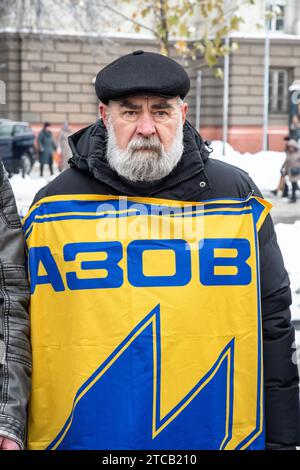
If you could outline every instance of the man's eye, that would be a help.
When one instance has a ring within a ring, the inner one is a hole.
[[[125,116],[130,116],[128,117],[136,116],[137,114],[137,112],[135,111],[126,111],[122,114]]]
[[[159,116],[166,116],[169,114],[165,111],[158,111],[154,113],[154,115]]]

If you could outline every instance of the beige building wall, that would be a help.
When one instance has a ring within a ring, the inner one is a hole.
[[[40,37],[32,34],[21,35],[10,33],[0,33],[0,79],[7,84],[7,101],[5,105],[0,104],[0,117],[29,121],[33,125],[39,126],[45,120],[59,127],[66,119],[75,129],[88,125],[98,118],[98,104],[92,80],[100,69],[121,55],[140,49],[158,52],[158,48],[152,39],[118,38],[110,38],[105,41],[94,39],[88,35],[74,36],[49,35]],[[234,146],[239,145],[236,136],[243,140],[241,128],[246,130],[250,140],[260,146],[263,112],[264,38],[254,38],[234,38],[239,44],[239,49],[230,56],[229,134]],[[223,115],[223,81],[214,77],[211,69],[204,67],[202,73],[200,129],[206,138],[221,138]],[[289,69],[289,85],[295,79],[300,79],[300,38],[286,38],[282,37],[271,38],[271,67]],[[198,62],[189,62],[188,69],[191,79],[191,89],[187,99],[189,106],[188,118],[193,125],[196,119],[196,85]],[[278,129],[278,143],[287,132],[288,120],[288,112],[279,114],[270,114],[269,119],[270,128]]]
[[[0,67],[0,78],[6,82],[8,91],[6,105],[0,105],[0,116],[27,121],[31,123],[40,123],[44,121],[50,121],[54,123],[62,123],[66,120],[72,123],[85,125],[94,121],[97,117],[97,108],[98,102],[94,90],[93,79],[99,70],[107,64],[123,54],[129,53],[138,48],[146,50],[156,50],[151,41],[139,42],[123,40],[119,41],[110,41],[106,43],[85,37],[81,38],[76,36],[67,37],[54,35],[41,38],[30,35],[23,36],[22,41],[15,40],[15,35],[6,33],[0,36],[0,41],[2,53],[1,60],[6,66],[2,73]]]
[[[3,33],[0,37],[0,41],[2,53],[1,59],[6,66],[2,74],[0,65],[0,78],[6,82],[9,90],[6,105],[0,105],[0,116],[27,121],[33,124],[48,121],[55,124],[60,124],[66,120],[75,125],[87,125],[95,121],[98,116],[98,102],[94,89],[93,80],[99,70],[120,56],[131,52],[137,49],[158,52],[158,47],[152,39],[111,39],[105,42],[88,37],[48,35],[41,38],[34,35],[24,35],[21,40],[17,40],[15,34]],[[190,106],[190,119],[194,121],[195,111],[195,87],[192,80],[192,87],[188,99]],[[209,83],[210,71],[205,73],[204,87],[212,94],[213,83]],[[209,110],[212,115],[214,110]]]
[[[21,64],[20,51],[19,47],[20,43],[16,36],[4,35],[5,36],[0,36],[0,79],[5,83],[6,93],[6,104],[0,104],[0,117],[15,119],[19,119],[20,115],[21,85],[20,68]]]
[[[263,55],[264,51],[263,42],[239,40],[239,48],[230,58],[230,92],[229,115],[229,126],[239,126],[243,125],[252,126],[262,126],[263,122],[263,94],[264,76]]]
[[[230,105],[229,109],[230,119],[230,125],[263,125],[263,103],[264,69],[264,39],[239,39],[239,49],[230,57]],[[289,86],[294,79],[300,79],[300,38],[291,39],[277,38],[272,38],[270,48],[270,68],[281,68],[289,70]],[[288,112],[276,114],[269,113],[269,121],[270,125],[279,125],[286,126],[288,119]]]

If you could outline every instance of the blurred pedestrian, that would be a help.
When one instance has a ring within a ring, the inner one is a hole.
[[[294,139],[290,139],[287,143],[286,152],[286,160],[284,164],[283,168],[285,172],[288,176],[292,186],[292,194],[290,200],[291,204],[292,203],[296,202],[296,191],[300,189],[297,182],[300,180],[300,151],[296,141]]]
[[[59,139],[59,143],[58,141],[61,151],[61,155],[59,161],[58,167],[60,172],[68,168],[68,160],[72,157],[72,153],[68,142],[68,138],[72,133],[72,131],[67,121],[65,121],[61,129]]]
[[[282,166],[281,165],[280,174],[280,179],[276,189],[271,191],[272,194],[277,195],[280,191],[281,193],[281,197],[288,197],[289,193],[289,188],[286,180],[287,176],[285,168],[285,160]],[[285,136],[283,140],[285,141],[285,152],[287,152],[287,143],[291,138],[289,135]]]
[[[288,197],[289,190],[288,185],[286,181],[285,163],[284,163],[281,168],[280,171],[280,179],[278,185],[276,189],[271,191],[272,194],[277,195],[278,195],[279,192],[281,192],[281,197]]]
[[[43,177],[43,169],[45,164],[49,164],[50,174],[53,175],[53,154],[57,147],[50,129],[51,124],[49,122],[45,122],[41,131],[38,136],[39,159],[40,163],[40,176]]]
[[[296,111],[292,118],[292,130],[291,137],[293,137],[299,144],[300,140],[300,103],[298,103]]]

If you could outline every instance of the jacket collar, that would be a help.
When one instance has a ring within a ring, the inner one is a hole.
[[[184,126],[184,150],[182,158],[172,173],[168,175],[163,179],[153,183],[139,182],[133,183],[119,176],[108,164],[105,156],[107,135],[106,130],[101,120],[99,120],[92,125],[77,132],[69,137],[69,142],[73,155],[69,162],[71,166],[90,173],[97,179],[112,188],[119,193],[135,196],[152,196],[162,191],[175,186],[189,179],[203,171],[205,162],[208,158],[210,152],[202,138],[187,121]]]

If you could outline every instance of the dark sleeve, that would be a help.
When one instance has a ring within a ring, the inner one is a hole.
[[[290,306],[292,302],[289,279],[277,241],[272,219],[268,216],[259,233],[260,245],[261,295],[262,303],[263,346],[264,350],[265,408],[266,439],[267,448],[276,448],[299,445],[300,441],[299,383],[299,378],[295,350],[295,332],[291,323]]]
[[[21,447],[25,448],[27,421],[27,412],[31,383],[31,352],[29,332],[29,314],[28,310],[29,300],[29,287],[25,262],[23,233],[14,198],[7,176],[3,174],[3,168],[0,160],[0,290],[0,435],[15,440]],[[4,177],[1,185],[1,172]]]

